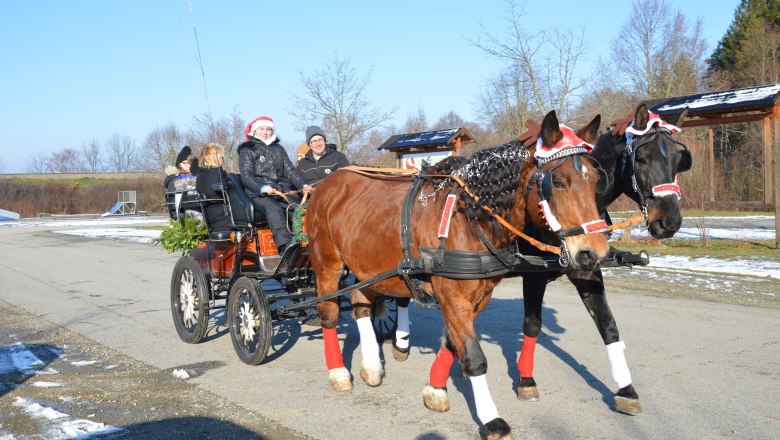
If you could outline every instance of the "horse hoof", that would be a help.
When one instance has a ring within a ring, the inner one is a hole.
[[[540,398],[537,387],[533,386],[525,387],[519,386],[517,390],[517,397],[519,400],[529,402],[538,401]]]
[[[382,382],[383,370],[381,363],[363,363],[361,367],[360,377],[368,386],[375,387],[379,386]]]
[[[430,385],[426,385],[423,391],[423,400],[425,407],[434,412],[447,412],[450,408],[447,396],[447,392],[446,388],[437,388]]]
[[[349,371],[342,367],[340,368],[336,368],[329,371],[329,378],[332,390],[335,391],[348,391],[353,389],[351,378]]]
[[[394,342],[392,345],[392,352],[393,356],[396,361],[402,362],[407,360],[409,356],[410,348],[408,347],[404,349],[398,348]]]
[[[497,418],[484,425],[483,430],[484,438],[490,440],[513,440],[514,438],[512,434],[509,426],[502,418]]]
[[[620,396],[615,396],[615,404],[618,411],[628,415],[638,415],[642,413],[641,405],[639,399],[629,398],[624,397]]]

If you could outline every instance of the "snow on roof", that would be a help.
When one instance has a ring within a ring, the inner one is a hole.
[[[438,130],[394,136],[384,143],[377,149],[392,149],[439,145],[445,144],[461,129],[457,128],[451,128],[453,129]]]
[[[780,90],[780,84],[771,84],[773,85],[760,86],[702,94],[671,98],[657,102],[651,110],[658,113],[668,113],[681,110],[687,107],[691,110],[705,111],[710,110],[721,110],[736,107],[747,107],[759,105],[773,105]]]

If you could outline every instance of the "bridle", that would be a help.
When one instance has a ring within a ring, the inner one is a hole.
[[[550,208],[548,200],[553,196],[553,172],[571,159],[575,169],[579,174],[583,171],[582,156],[587,157],[593,164],[599,173],[599,178],[596,188],[597,193],[603,192],[607,185],[607,176],[606,172],[595,158],[588,154],[589,149],[584,147],[570,147],[544,158],[537,158],[537,169],[533,172],[526,189],[526,204],[534,186],[536,186],[540,200],[539,207],[543,218],[550,230],[556,234],[561,243],[561,251],[560,255],[561,265],[567,266],[569,254],[565,244],[565,238],[578,235],[585,235],[607,231],[608,226],[604,219],[593,220],[572,228],[564,230]],[[544,165],[555,162],[550,169],[545,170]]]
[[[649,191],[642,191],[639,187],[636,176],[635,165],[635,161],[636,151],[640,148],[659,138],[681,146],[687,150],[686,145],[673,139],[671,131],[664,127],[655,125],[645,133],[636,136],[626,132],[626,145],[621,159],[624,176],[629,175],[630,177],[632,189],[637,198],[637,202],[645,218],[647,217],[647,206],[651,199],[672,195],[676,195],[678,200],[681,198],[681,190],[677,182],[677,178],[676,174],[673,182],[664,183],[655,185]],[[666,144],[662,142],[660,146],[661,153],[666,157],[670,154],[669,150]]]

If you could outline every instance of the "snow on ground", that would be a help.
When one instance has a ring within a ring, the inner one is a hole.
[[[0,227],[44,227],[53,228],[53,232],[99,239],[120,240],[151,244],[153,240],[159,237],[160,231],[156,229],[142,229],[131,227],[143,225],[165,226],[170,222],[166,216],[148,216],[134,217],[112,217],[106,218],[55,220],[28,219],[0,222]],[[716,272],[736,275],[780,279],[780,263],[746,256],[741,258],[721,259],[706,257],[695,258],[668,256],[651,256],[649,268],[658,269],[672,269],[690,272]],[[706,228],[708,238],[712,240],[724,239],[729,240],[775,240],[775,229],[745,228]],[[673,239],[700,239],[700,233],[698,228],[682,228]],[[639,239],[646,239],[650,237],[645,226],[634,228],[631,232],[631,237]],[[774,218],[770,216],[745,216],[739,218],[744,220]],[[707,217],[709,221],[721,220],[727,217]],[[613,238],[622,232],[618,230],[613,233]]]
[[[123,429],[106,424],[83,419],[75,419],[68,414],[51,407],[17,395],[12,404],[25,416],[29,417],[37,422],[42,438],[51,439],[63,439],[86,438],[92,434],[97,434],[101,435],[119,432]],[[0,374],[9,374],[20,373],[26,376],[34,377],[39,374],[57,374],[56,370],[50,368],[43,370],[45,363],[38,358],[25,344],[18,343],[7,345],[0,345]],[[27,385],[11,384],[0,384],[1,385],[12,385],[9,389],[26,386],[41,387],[59,387],[64,385],[60,383],[44,381],[35,381],[28,379]],[[16,438],[11,434],[2,431],[2,425],[0,425],[0,440]],[[62,356],[62,350],[49,350],[57,356]]]

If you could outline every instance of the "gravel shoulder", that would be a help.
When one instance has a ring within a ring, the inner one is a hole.
[[[94,437],[176,439],[244,439],[255,438],[282,440],[308,438],[302,434],[281,426],[251,411],[175,376],[171,370],[161,370],[138,361],[0,300],[0,314],[3,318],[0,347],[23,343],[42,363],[34,371],[0,374],[0,438],[56,438],[69,438],[67,424],[81,421],[82,428],[89,425],[83,420],[92,421],[100,431],[100,420],[122,429],[103,435],[95,432]],[[25,411],[19,399],[40,404],[68,416],[51,419]],[[178,369],[196,375],[220,366],[213,362],[205,362]]]

